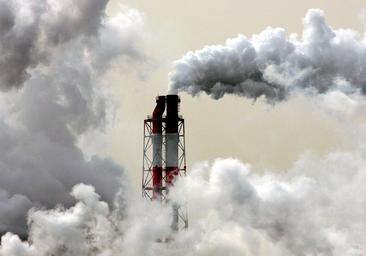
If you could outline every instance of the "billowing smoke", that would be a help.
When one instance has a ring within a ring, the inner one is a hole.
[[[169,227],[172,220],[171,206],[162,206],[157,202],[140,201],[135,199],[128,186],[122,186],[113,203],[105,203],[92,186],[81,184],[73,186],[71,196],[78,202],[69,208],[61,206],[48,210],[36,207],[28,212],[29,239],[22,242],[16,234],[8,233],[1,238],[0,255],[13,256],[58,255],[87,255],[166,256],[243,255],[252,256],[271,255],[278,256],[307,255],[359,256],[366,254],[366,198],[362,195],[366,194],[366,157],[364,143],[360,140],[360,146],[351,151],[336,151],[321,157],[307,153],[300,157],[289,170],[280,173],[267,171],[261,174],[252,171],[250,165],[243,163],[236,159],[217,159],[212,163],[204,162],[191,167],[186,178],[181,178],[170,192],[171,202],[188,203],[190,221],[188,230],[172,234]],[[364,129],[349,121],[348,117],[364,112],[365,106],[361,97],[357,101],[344,94],[326,94],[321,106],[352,124],[358,138],[364,134]],[[157,242],[166,237],[172,238],[169,243]],[[340,103],[344,108],[338,109]]]
[[[279,174],[268,173],[264,175],[258,175],[250,173],[250,167],[234,159],[218,160],[211,166],[206,163],[193,170],[192,175],[178,186],[176,195],[181,195],[181,191],[187,193],[191,212],[197,215],[195,223],[191,223],[192,231],[192,247],[195,251],[188,255],[222,255],[226,253],[231,255],[363,255],[366,251],[366,243],[364,229],[366,223],[364,219],[365,205],[365,199],[357,196],[366,192],[362,184],[366,181],[365,168],[365,158],[356,154],[337,152],[329,154],[325,159],[319,159],[314,156],[306,155],[297,161],[292,169],[285,173]]]
[[[212,165],[205,163],[193,168],[189,177],[182,180],[175,188],[174,196],[177,201],[182,201],[181,195],[186,195],[194,220],[190,222],[190,231],[184,236],[179,236],[175,241],[177,249],[174,254],[178,255],[184,243],[190,249],[183,252],[182,255],[362,255],[366,253],[365,226],[366,201],[363,197],[357,196],[366,192],[362,184],[366,181],[364,142],[359,140],[363,137],[364,125],[355,124],[354,120],[359,119],[364,109],[364,95],[366,91],[366,40],[353,30],[347,29],[333,29],[326,22],[322,10],[310,9],[303,20],[304,26],[302,35],[293,34],[287,35],[285,29],[269,27],[259,34],[249,38],[242,35],[226,41],[225,45],[207,46],[200,50],[188,53],[181,59],[175,62],[173,71],[170,75],[170,91],[175,92],[184,91],[194,96],[204,92],[217,100],[228,93],[253,99],[263,97],[270,102],[281,101],[297,93],[322,95],[314,99],[322,108],[343,120],[350,121],[347,128],[355,132],[348,138],[358,137],[359,148],[351,152],[334,152],[321,159],[310,154],[302,156],[291,169],[279,174],[268,172],[263,175],[251,173],[250,166],[233,159],[216,160]]]
[[[1,238],[0,255],[24,256],[43,255],[125,255],[129,256],[147,255],[151,256],[162,255],[192,256],[217,255],[272,255],[276,256],[307,255],[362,256],[366,251],[365,220],[366,200],[363,196],[366,192],[364,184],[366,180],[366,159],[362,155],[344,152],[334,152],[322,159],[309,155],[303,155],[288,172],[280,174],[268,173],[262,176],[251,172],[250,166],[234,159],[218,159],[213,164],[203,163],[192,168],[188,177],[180,180],[171,193],[171,198],[179,202],[189,200],[190,225],[188,230],[173,234],[172,239],[169,243],[159,243],[158,240],[171,235],[169,228],[171,221],[170,208],[161,206],[157,203],[144,203],[128,200],[128,195],[124,194],[122,200],[126,204],[116,204],[111,211],[106,203],[102,202],[91,186],[81,184],[74,187],[71,194],[78,202],[70,209],[58,208],[51,210],[32,210],[29,214],[30,236],[28,242],[23,242],[15,235],[8,233]],[[123,216],[117,211],[123,210]]]
[[[204,92],[216,99],[220,98],[227,94],[233,94],[255,99],[263,96],[269,101],[273,102],[285,99],[289,95],[297,92],[316,93],[321,93],[331,90],[339,90],[349,93],[366,93],[366,47],[365,40],[356,32],[349,29],[332,29],[325,21],[323,11],[316,9],[310,9],[303,20],[304,26],[302,37],[296,34],[286,35],[286,31],[281,28],[273,28],[269,27],[259,34],[249,38],[243,35],[227,40],[225,45],[207,46],[200,50],[188,53],[181,59],[175,62],[174,70],[170,76],[171,83],[170,88],[171,92],[184,91],[194,95]]]
[[[24,1],[12,0],[12,1],[0,0],[0,31],[1,35],[0,40],[0,49],[1,53],[0,60],[0,89],[5,90],[14,87],[20,87],[23,83],[30,75],[30,70],[38,66],[48,62],[53,55],[53,51],[59,46],[81,36],[93,36],[97,35],[103,18],[108,0],[87,0],[75,1],[67,0],[62,2],[53,0],[31,1]]]
[[[296,255],[308,255],[361,256],[366,254],[366,186],[366,155],[363,141],[353,152],[333,152],[322,158],[305,153],[287,172],[258,174],[252,172],[250,166],[234,159],[218,159],[213,164],[203,163],[190,168],[188,177],[180,179],[170,193],[172,203],[188,202],[190,221],[188,230],[172,234],[170,228],[172,217],[170,205],[135,200],[126,182],[123,169],[112,160],[101,156],[86,156],[80,142],[84,138],[103,131],[113,110],[107,86],[103,81],[111,67],[116,63],[127,66],[144,62],[144,55],[139,48],[143,24],[139,13],[128,9],[112,18],[105,15],[106,1],[0,1],[0,88],[10,91],[0,96],[0,233],[8,232],[1,237],[0,254],[6,256],[87,255],[112,256],[117,255],[146,256],[263,255],[285,256]],[[227,93],[235,93],[253,98],[264,96],[269,100],[280,100],[299,89],[320,92],[338,89],[319,98],[344,120],[362,115],[366,106],[358,92],[363,92],[363,45],[354,32],[342,30],[334,31],[325,24],[321,11],[311,10],[305,18],[305,29],[302,41],[293,36],[287,39],[282,29],[269,29],[251,39],[240,37],[221,47],[210,47],[189,56],[178,62],[176,72],[172,76],[172,88],[196,94],[203,90],[215,97],[220,97]],[[352,133],[357,133],[357,139],[362,138],[364,126],[353,126]],[[156,242],[168,237],[172,238],[169,243]],[[24,242],[18,236],[28,236]]]
[[[8,233],[1,238],[0,255],[15,256],[67,255],[157,255],[158,251],[163,249],[161,244],[156,243],[157,238],[167,237],[170,233],[169,222],[170,211],[166,208],[162,208],[160,204],[156,203],[144,204],[134,202],[132,207],[128,210],[129,218],[121,218],[119,210],[125,211],[123,205],[117,203],[114,207],[115,210],[111,210],[107,203],[100,200],[100,196],[96,193],[93,187],[85,184],[78,184],[72,190],[71,195],[77,200],[76,204],[68,209],[61,208],[61,207],[50,210],[34,210],[30,211],[28,220],[30,225],[29,239],[25,242],[21,241],[18,236]]]
[[[27,211],[32,207],[53,207],[58,204],[68,207],[74,203],[74,198],[69,195],[70,188],[79,183],[92,184],[103,199],[110,203],[119,189],[123,178],[123,168],[110,159],[99,156],[86,156],[83,149],[79,145],[84,136],[102,133],[109,120],[114,108],[108,89],[108,85],[103,81],[108,70],[116,63],[122,66],[127,62],[132,67],[134,63],[143,64],[144,56],[139,47],[142,38],[143,26],[141,15],[137,11],[126,9],[111,17],[106,16],[105,9],[108,2],[104,0],[58,1],[49,0],[41,1],[15,1],[0,0],[0,89],[10,91],[1,95],[0,108],[0,234],[9,231],[25,236],[27,232],[26,217]]]

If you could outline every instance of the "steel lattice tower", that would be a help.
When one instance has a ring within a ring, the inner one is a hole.
[[[142,179],[142,196],[150,200],[160,200],[162,204],[166,204],[169,200],[169,188],[174,185],[174,182],[177,177],[186,175],[185,136],[185,125],[183,117],[178,115],[180,99],[178,95],[169,95],[165,96],[159,96],[155,99],[157,104],[153,112],[152,116],[148,116],[144,121],[143,156]],[[188,227],[188,222],[187,209],[186,205],[173,205],[173,221],[171,226],[174,231],[184,229]],[[164,114],[166,108],[166,116]]]

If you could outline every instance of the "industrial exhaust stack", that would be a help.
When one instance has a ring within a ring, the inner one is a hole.
[[[185,132],[184,119],[178,114],[179,110],[180,99],[178,95],[169,95],[165,96],[158,96],[156,99],[156,106],[151,116],[144,120],[143,158],[142,191],[142,196],[151,200],[157,200],[165,204],[169,201],[169,189],[173,186],[177,176],[186,176],[185,140]],[[173,205],[173,221],[171,225],[173,231],[177,231],[188,227],[188,220],[186,206],[180,205]],[[167,114],[164,116],[165,109]]]

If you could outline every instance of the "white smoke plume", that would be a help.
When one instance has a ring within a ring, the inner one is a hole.
[[[273,28],[269,27],[262,32],[249,38],[243,35],[227,40],[225,45],[208,46],[194,52],[188,52],[182,59],[175,61],[174,70],[170,75],[170,88],[171,92],[184,91],[194,95],[204,92],[216,99],[220,98],[227,94],[233,94],[254,99],[262,96],[271,102],[282,100],[296,92],[321,93],[331,90],[339,90],[349,93],[366,93],[366,40],[360,36],[357,32],[350,29],[334,29],[327,24],[322,10],[316,9],[310,9],[303,20],[304,26],[302,36],[292,34],[288,36],[283,28]]]
[[[71,256],[75,255],[106,256],[122,255],[131,256],[146,256],[265,255],[283,256],[302,255],[362,256],[366,254],[366,187],[366,153],[363,141],[353,152],[333,152],[323,158],[305,154],[287,172],[260,175],[252,172],[250,166],[234,159],[218,159],[213,164],[205,163],[199,164],[189,170],[189,176],[179,180],[170,194],[172,202],[189,202],[190,229],[171,235],[171,207],[152,202],[142,202],[134,198],[123,175],[124,170],[110,159],[97,156],[86,158],[83,149],[78,146],[79,140],[90,131],[103,131],[112,107],[102,78],[114,63],[140,63],[144,61],[144,55],[137,46],[140,42],[143,24],[139,13],[129,10],[111,19],[105,15],[106,1],[61,1],[25,2],[0,0],[0,78],[2,90],[17,89],[0,96],[0,232],[5,233],[1,238],[0,256]],[[241,81],[242,75],[237,77],[242,89],[228,90],[254,98],[264,95],[270,100],[279,100],[296,90],[311,89],[322,92],[338,87],[339,91],[323,94],[322,104],[345,120],[363,115],[365,107],[362,96],[353,93],[362,91],[361,80],[362,67],[356,70],[360,75],[351,75],[351,67],[344,64],[348,55],[342,56],[342,51],[327,50],[338,45],[331,40],[332,47],[318,48],[313,58],[335,54],[332,58],[344,60],[343,64],[322,59],[323,66],[309,65],[305,55],[303,72],[293,74],[299,84],[287,83],[291,74],[278,72],[287,66],[274,64],[249,74],[249,80]],[[265,54],[254,47],[251,51],[274,61],[288,58],[287,51],[281,47],[282,40],[291,45],[308,43],[314,34],[327,35],[334,33],[340,45],[347,46],[351,40],[355,45],[363,45],[351,31],[333,31],[325,24],[320,11],[310,11],[305,20],[307,29],[302,41],[286,38],[281,30],[273,30],[284,38],[265,47],[274,46]],[[215,84],[214,97],[222,97],[222,87],[236,88],[231,79],[236,76],[237,69],[231,69],[231,58],[218,58],[227,64],[227,84]],[[353,128],[352,133],[357,133],[357,139],[362,138],[364,127],[345,122]],[[6,72],[6,62],[19,71],[18,75]],[[340,74],[332,87],[328,81],[334,73]],[[217,65],[217,71],[207,73],[224,75],[225,69]],[[302,67],[296,58],[297,51],[293,50],[295,69]],[[156,242],[172,235],[172,239],[169,244]],[[239,44],[241,40],[252,44],[254,39],[239,39],[238,48],[247,51]],[[199,92],[195,83],[188,90],[194,94]],[[318,88],[315,81],[325,81]],[[272,74],[270,82],[263,80]],[[219,47],[224,52],[226,57],[226,47]],[[344,44],[338,37],[343,34]],[[351,48],[349,54],[358,50]],[[195,77],[205,74],[198,72]]]
[[[277,174],[269,173],[262,176],[250,173],[250,167],[234,159],[218,160],[211,166],[205,164],[192,171],[192,175],[178,187],[179,195],[183,192],[188,193],[188,199],[191,205],[190,211],[198,215],[195,223],[190,225],[195,227],[191,232],[195,233],[192,246],[196,251],[187,255],[222,255],[226,252],[231,255],[363,255],[366,251],[366,242],[364,232],[366,224],[364,219],[365,205],[365,199],[361,195],[366,192],[362,185],[365,181],[365,158],[355,154],[338,152],[329,154],[325,159],[318,159],[313,156],[304,156],[295,164],[293,168],[284,174]]]
[[[157,203],[141,202],[128,200],[128,193],[123,196],[122,200],[125,204],[115,205],[111,211],[106,203],[102,202],[92,187],[82,184],[75,186],[71,194],[78,202],[70,209],[58,208],[51,210],[33,210],[29,213],[28,222],[30,226],[29,241],[22,242],[16,235],[9,233],[2,237],[0,251],[0,255],[22,256],[45,255],[124,255],[131,256],[146,255],[150,256],[163,255],[191,256],[218,255],[258,255],[324,255],[345,256],[364,255],[366,251],[365,221],[366,201],[363,196],[366,192],[364,184],[366,182],[365,157],[359,154],[343,152],[333,152],[323,159],[310,155],[303,155],[288,172],[280,174],[268,173],[262,176],[251,172],[250,166],[235,159],[218,159],[213,164],[203,163],[192,168],[188,177],[180,180],[171,193],[171,197],[178,202],[189,200],[190,225],[188,230],[176,233],[170,243],[158,243],[159,238],[170,236],[171,213],[168,207],[163,207]],[[121,216],[119,210],[125,212]]]
[[[112,202],[121,185],[123,177],[123,168],[111,159],[98,156],[86,157],[83,150],[78,143],[86,134],[102,132],[114,110],[107,86],[103,81],[110,67],[117,63],[122,66],[126,62],[133,68],[134,63],[143,65],[145,57],[140,47],[143,35],[143,19],[137,11],[129,9],[121,10],[116,16],[108,17],[105,12],[108,1],[102,0],[58,1],[49,0],[37,1],[0,0],[0,89],[10,91],[0,96],[0,229],[0,233],[13,232],[25,237],[27,233],[26,216],[29,209],[33,207],[52,207],[56,205],[71,206],[75,201],[68,193],[74,185],[81,183],[92,184],[105,201]]]
[[[156,203],[145,204],[133,203],[133,207],[128,211],[129,217],[122,219],[118,211],[122,205],[116,204],[114,208],[117,210],[112,211],[106,202],[101,201],[99,196],[95,191],[93,187],[85,184],[78,184],[72,190],[71,194],[78,202],[67,210],[61,207],[50,210],[39,210],[35,209],[30,211],[28,222],[30,226],[29,237],[28,241],[22,242],[17,235],[9,233],[3,236],[1,240],[0,255],[14,256],[69,255],[156,255],[158,249],[162,250],[161,246],[155,240],[160,237],[168,236],[170,232],[169,227],[170,213],[167,209],[162,208],[160,204]],[[142,211],[148,209],[149,212]]]

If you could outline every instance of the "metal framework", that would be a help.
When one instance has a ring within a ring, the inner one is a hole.
[[[152,128],[152,119],[149,115],[148,118],[144,120],[143,154],[142,181],[142,196],[150,200],[153,200],[153,171],[152,173],[153,165],[153,143],[152,139],[153,135]],[[180,116],[178,120],[178,134],[179,138],[178,147],[178,176],[186,176],[186,165],[185,134],[185,130],[184,119]],[[186,203],[185,205],[173,206],[174,210],[178,210],[178,230],[184,229],[188,228],[188,221],[187,208]],[[157,157],[161,157],[163,165],[164,171],[166,166],[166,135],[165,124],[166,120],[164,116],[161,123],[163,123],[162,130],[163,145],[162,156]],[[168,190],[166,184],[167,179],[165,171],[163,173],[163,180],[162,195],[160,199],[161,203],[165,204],[169,201],[168,196]]]

